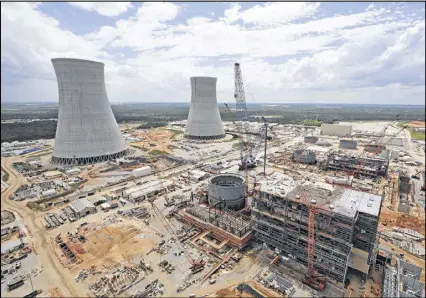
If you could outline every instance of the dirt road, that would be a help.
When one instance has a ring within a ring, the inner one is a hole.
[[[25,206],[25,203],[16,202],[9,199],[9,196],[20,187],[19,186],[26,183],[26,179],[11,166],[13,162],[18,161],[19,157],[1,158],[1,166],[9,175],[9,187],[1,195],[1,208],[2,210],[6,209],[15,212],[20,216],[32,235],[29,241],[33,246],[38,256],[39,261],[43,267],[43,273],[46,278],[46,283],[51,287],[57,287],[60,289],[64,296],[83,297],[86,293],[76,290],[75,288],[63,274],[62,268],[59,268],[57,261],[49,248],[48,241],[46,234],[47,233],[42,224],[40,219],[42,215],[41,214],[37,215],[36,212],[31,210]]]

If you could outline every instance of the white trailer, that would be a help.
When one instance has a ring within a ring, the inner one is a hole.
[[[152,173],[151,168],[149,166],[145,166],[140,168],[135,169],[132,171],[132,175],[135,177],[141,177],[149,175]]]

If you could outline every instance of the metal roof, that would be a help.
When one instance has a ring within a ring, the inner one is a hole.
[[[72,204],[72,206],[77,210],[75,211],[80,212],[82,211],[86,208],[95,208],[94,204],[89,201],[85,198],[81,198],[83,199],[78,199],[73,201]]]

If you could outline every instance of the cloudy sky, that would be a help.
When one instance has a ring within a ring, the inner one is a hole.
[[[241,62],[247,100],[251,102],[290,103],[363,103],[386,104],[424,104],[425,94],[425,3],[197,3],[40,3],[7,3],[1,2],[1,100],[5,102],[57,102],[58,93],[55,75],[50,59],[56,57],[84,58],[104,62],[108,95],[111,102],[188,102],[190,94],[190,76],[218,76],[218,102],[233,102],[233,62]]]

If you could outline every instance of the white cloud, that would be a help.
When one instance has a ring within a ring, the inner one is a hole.
[[[266,3],[261,5],[256,5],[252,8],[246,10],[240,13],[240,17],[244,23],[259,25],[268,25],[285,24],[295,20],[301,18],[307,17],[313,15],[317,9],[320,5],[319,3],[305,2],[274,2],[270,3]]]
[[[129,2],[68,2],[68,4],[87,11],[93,11],[103,16],[109,16],[111,17],[118,16],[128,11],[128,9],[132,7],[131,3]]]
[[[371,5],[370,3],[366,9],[366,11],[368,11],[374,9],[375,6],[374,3],[371,3]]]
[[[241,6],[238,4],[232,4],[231,7],[224,12],[224,20],[228,23],[233,23],[241,19],[243,23],[262,26],[274,26],[288,23],[297,19],[312,16],[316,11],[320,5],[319,3],[287,2],[273,2],[271,3],[265,3],[260,5],[258,4],[251,8],[241,11]]]
[[[312,18],[318,8],[317,3],[275,3],[256,5],[244,10],[239,4],[228,4],[223,13],[223,18],[208,14],[194,16],[189,19],[180,18],[181,6],[176,3],[142,3],[133,16],[99,28],[88,34],[78,35],[66,30],[59,21],[41,12],[39,6],[27,3],[1,3],[2,73],[19,77],[19,82],[14,85],[2,84],[2,100],[56,100],[57,93],[54,73],[50,60],[54,57],[72,57],[98,60],[105,63],[107,89],[110,101],[187,101],[189,96],[189,77],[199,75],[218,76],[218,101],[233,101],[233,62],[241,62],[247,94],[254,94],[258,102],[367,102],[373,99],[375,103],[403,103],[421,104],[424,100],[424,79],[425,33],[424,16],[396,17],[393,13],[394,8],[372,8],[364,12]],[[275,7],[276,14],[272,19],[265,14]],[[286,10],[273,5],[289,5]],[[37,83],[47,90],[37,91]]]

